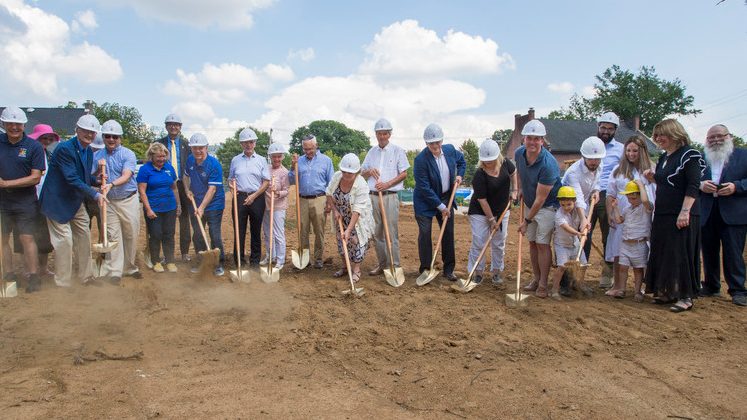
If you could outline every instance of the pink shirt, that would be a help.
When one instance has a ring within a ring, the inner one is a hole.
[[[276,187],[275,200],[275,209],[280,210],[286,210],[288,206],[287,201],[287,197],[289,193],[289,188],[288,169],[282,166],[274,170],[271,166],[269,169],[270,173],[271,183],[265,193],[266,209],[268,212],[270,208],[270,191],[272,187],[272,182],[274,182]]]

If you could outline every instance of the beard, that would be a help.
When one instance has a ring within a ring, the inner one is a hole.
[[[614,138],[615,132],[610,133],[608,132],[602,132],[598,131],[597,136],[600,139],[606,144],[607,144]]]
[[[704,149],[706,161],[710,164],[715,163],[724,163],[728,160],[734,149],[734,145],[732,141],[725,141],[719,145],[705,145]]]

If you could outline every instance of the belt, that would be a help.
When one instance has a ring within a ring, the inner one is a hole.
[[[238,191],[238,194],[241,195],[241,194],[248,195],[254,194],[257,191],[250,192]]]
[[[320,194],[312,195],[300,195],[300,198],[307,199],[312,199],[324,196],[327,194],[323,193],[318,193]]]
[[[391,191],[385,190],[387,191],[381,191],[381,193],[382,195],[397,194],[397,191]],[[377,195],[380,193],[377,191],[370,191],[369,194],[372,195]]]
[[[641,238],[637,239],[623,239],[623,242],[630,243],[638,243],[647,242],[648,240],[648,238]]]
[[[115,201],[119,201],[128,199],[137,193],[137,191],[134,191],[128,194],[124,197],[120,198],[113,198],[110,200]]]

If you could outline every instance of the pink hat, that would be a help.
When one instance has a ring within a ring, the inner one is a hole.
[[[60,139],[59,135],[55,133],[50,125],[42,124],[37,124],[34,128],[32,133],[28,137],[33,138],[31,139],[37,140],[41,136],[46,134],[50,134],[54,135],[56,141],[59,141]]]

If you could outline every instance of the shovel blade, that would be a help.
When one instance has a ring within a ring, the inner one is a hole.
[[[364,289],[361,287],[352,290],[348,289],[345,290],[341,292],[344,295],[351,295],[356,297],[360,297],[364,295],[365,293]]]
[[[4,298],[8,298],[17,297],[18,294],[17,289],[17,283],[15,282],[8,282],[3,284],[2,290],[0,290],[0,297]]]
[[[261,278],[261,280],[265,283],[274,283],[279,281],[279,271],[277,268],[273,267],[268,274],[268,270],[264,269],[260,270]]]
[[[300,270],[305,268],[309,264],[310,258],[309,249],[304,249],[300,251],[292,250],[292,262],[295,267]]]
[[[439,275],[440,271],[432,268],[433,269],[427,270],[420,274],[416,280],[416,284],[420,287],[429,283],[433,280]]]
[[[506,294],[506,299],[505,299],[507,307],[522,307],[527,306],[527,297],[530,295],[524,294],[519,293],[517,297],[517,293]]]
[[[100,254],[104,254],[112,252],[117,247],[118,243],[116,242],[109,242],[108,244],[98,243],[92,245],[92,251]]]
[[[462,279],[458,279],[457,283],[451,286],[451,289],[457,291],[464,293],[470,292],[472,290],[476,287],[478,286],[478,284],[474,282],[467,280]]]
[[[400,267],[395,267],[394,273],[391,272],[391,269],[384,269],[383,271],[387,282],[390,286],[395,287],[399,287],[403,285],[405,281],[404,270]]]
[[[241,272],[240,272],[236,270],[229,270],[229,276],[233,282],[240,281],[244,283],[249,283],[251,280],[250,276],[250,272],[246,270],[241,270]]]

